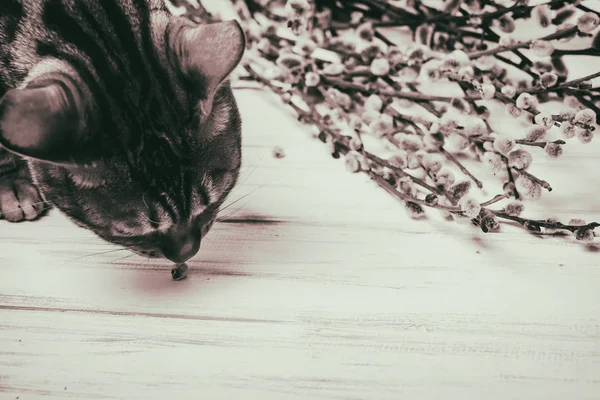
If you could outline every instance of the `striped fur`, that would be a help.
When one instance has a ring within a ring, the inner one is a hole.
[[[3,0],[0,4],[0,98],[4,97],[12,89],[26,89],[53,73],[60,73],[79,99],[77,103],[84,111],[80,122],[85,128],[71,164],[54,163],[52,159],[21,158],[0,146],[0,202],[2,197],[2,185],[19,169],[27,168],[43,197],[79,225],[92,230],[102,238],[144,254],[162,256],[161,239],[171,234],[205,232],[215,218],[218,208],[237,181],[241,157],[241,120],[228,80],[221,84],[210,102],[206,103],[205,80],[190,81],[173,58],[182,57],[170,43],[170,26],[192,24],[171,15],[161,0]],[[212,105],[207,116],[201,113],[206,104]]]

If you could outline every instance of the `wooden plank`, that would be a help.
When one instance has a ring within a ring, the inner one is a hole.
[[[350,399],[445,398],[531,399],[597,398],[600,391],[600,265],[596,248],[585,248],[571,239],[535,238],[509,226],[500,234],[484,235],[467,224],[444,222],[433,213],[430,221],[410,221],[401,205],[361,175],[347,174],[341,161],[328,158],[323,146],[265,95],[251,90],[237,93],[245,124],[243,178],[229,202],[251,193],[223,212],[230,220],[216,224],[194,261],[187,281],[171,282],[168,264],[143,259],[118,250],[72,224],[55,211],[39,222],[0,226],[0,399],[158,399],[175,398]],[[570,146],[564,160],[539,162],[535,168],[557,188],[530,212],[598,219],[598,144]],[[286,158],[273,159],[270,152],[274,145],[284,146]],[[577,176],[567,166],[579,169]]]

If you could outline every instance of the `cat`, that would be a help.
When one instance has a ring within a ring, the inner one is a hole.
[[[197,24],[184,17],[170,14],[162,0],[3,0],[0,4],[0,211],[6,221],[15,222],[40,219],[48,205],[57,209],[75,223],[107,241],[148,257],[164,258],[181,264],[197,254],[202,239],[211,227],[223,202],[237,182],[241,165],[241,117],[228,78],[241,61],[246,48],[246,37],[239,23],[232,21]]]

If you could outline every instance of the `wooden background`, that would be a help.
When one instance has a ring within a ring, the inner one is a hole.
[[[434,210],[429,221],[409,220],[402,205],[362,175],[347,173],[341,160],[330,159],[325,148],[267,93],[246,90],[236,92],[244,118],[244,165],[242,178],[221,216],[229,219],[215,225],[192,262],[189,279],[177,283],[170,280],[170,264],[140,258],[103,242],[69,222],[55,210],[38,222],[13,225],[0,220],[0,399],[118,399],[139,400],[192,399],[422,399],[600,399],[600,246],[584,246],[571,238],[535,237],[508,225],[502,233],[485,235],[467,224],[443,222]],[[549,160],[536,151],[532,172],[550,181],[555,190],[527,209],[528,216],[600,219],[600,203],[597,198],[600,181],[600,138],[588,146],[569,141],[563,159]],[[600,69],[598,61],[573,59],[573,79]],[[275,160],[270,153],[275,145],[283,146],[287,157]],[[498,192],[490,187],[480,196],[489,198]],[[514,129],[502,120],[495,122],[500,129]]]
[[[600,250],[566,239],[536,238],[509,226],[500,234],[484,235],[466,225],[439,221],[411,221],[402,206],[363,176],[346,173],[343,162],[328,157],[324,146],[303,129],[265,93],[245,90],[237,94],[245,119],[245,165],[241,183],[228,202],[246,196],[223,212],[224,217],[233,210],[230,221],[216,224],[193,262],[187,281],[171,282],[168,265],[149,261],[111,247],[54,212],[36,223],[0,224],[0,399],[237,399],[396,399],[401,398],[526,399],[600,399]],[[573,143],[562,161],[540,161],[533,171],[542,171],[556,188],[542,203],[548,213],[599,219],[597,142],[586,147]],[[281,144],[288,155],[281,160],[271,157],[271,148]]]

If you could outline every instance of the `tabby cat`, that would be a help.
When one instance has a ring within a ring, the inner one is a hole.
[[[163,257],[177,263],[184,262],[198,253],[201,240],[210,228],[222,203],[237,181],[241,160],[241,120],[228,78],[243,56],[246,40],[240,25],[235,21],[201,24],[170,14],[161,0],[0,0],[0,210],[6,221],[34,220],[42,214],[48,202],[77,224],[92,231],[105,240],[146,256]]]

